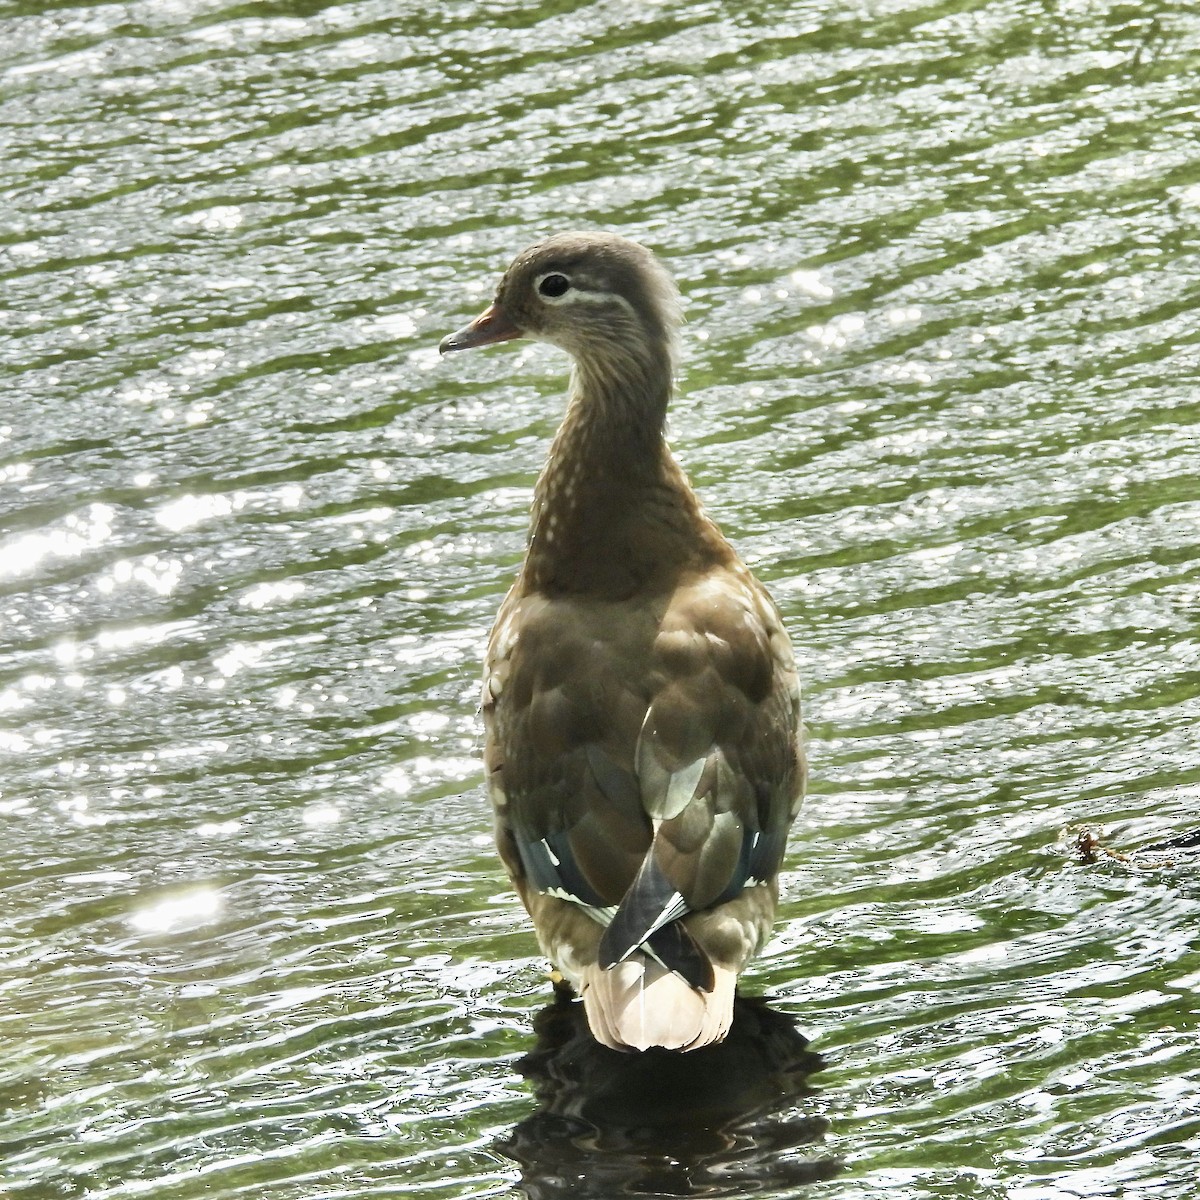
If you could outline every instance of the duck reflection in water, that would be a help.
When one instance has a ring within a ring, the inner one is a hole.
[[[724,1042],[683,1055],[660,1049],[624,1053],[600,1045],[590,1034],[582,1007],[564,990],[534,1019],[538,1045],[517,1066],[533,1084],[539,1105],[498,1147],[522,1168],[521,1192],[530,1200],[614,1200],[618,1197],[659,1196],[740,1197],[831,1178],[841,1167],[835,1158],[811,1154],[828,1127],[824,1118],[797,1113],[797,1103],[815,1093],[807,1077],[826,1065],[789,1018],[760,999],[738,997],[730,1031]]]

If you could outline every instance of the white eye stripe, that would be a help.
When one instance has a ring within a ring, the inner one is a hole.
[[[555,305],[580,302],[594,304],[603,304],[615,302],[625,309],[632,316],[637,316],[634,308],[624,296],[614,292],[581,289],[575,285],[558,297],[539,294],[539,298],[545,303]]]

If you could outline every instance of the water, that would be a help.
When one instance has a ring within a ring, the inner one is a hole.
[[[1186,4],[1000,0],[985,3],[601,4],[9,3],[0,10],[0,363],[0,1188],[15,1198],[423,1197],[685,1194],[927,1198],[1192,1197],[1200,1143],[1196,850],[1079,855],[1080,827],[1133,852],[1200,826],[1200,332],[1195,315],[1200,285],[1200,19]],[[801,660],[815,781],[791,844],[778,935],[748,981],[773,1007],[749,1010],[735,1054],[672,1077],[594,1055],[552,1001],[542,962],[494,858],[477,762],[476,682],[484,636],[519,556],[530,487],[560,410],[565,364],[551,349],[514,345],[438,363],[436,341],[480,309],[509,256],[541,233],[582,225],[619,229],[656,247],[679,277],[690,321],[671,437],[712,511],[780,601]]]

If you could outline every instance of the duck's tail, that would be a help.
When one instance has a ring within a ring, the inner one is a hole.
[[[714,965],[714,987],[710,990],[698,990],[680,976],[638,951],[625,960],[607,968],[595,964],[584,971],[581,991],[590,1028],[598,1041],[616,1050],[645,1050],[655,1046],[685,1052],[722,1041],[730,1029],[737,974],[733,971]]]

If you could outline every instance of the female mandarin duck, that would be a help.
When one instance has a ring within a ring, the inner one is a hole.
[[[787,832],[801,801],[806,770],[799,735],[799,690],[791,646],[773,602],[705,512],[663,438],[680,320],[675,286],[660,262],[642,246],[613,234],[575,233],[554,236],[527,249],[509,267],[488,310],[440,345],[443,353],[527,336],[559,346],[575,360],[566,412],[535,490],[527,555],[489,636],[484,681],[485,764],[500,856],[535,926],[541,948],[582,996],[591,1031],[612,1048],[689,1050],[721,1041],[731,1025],[736,977],[770,934]]]

